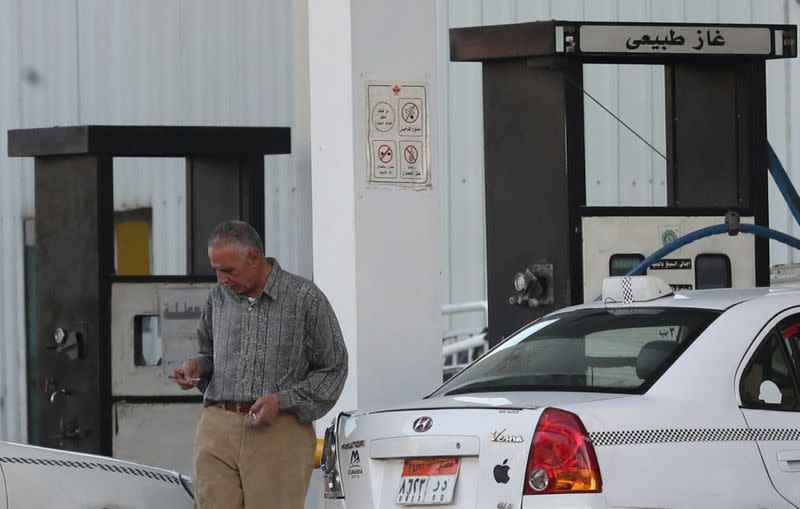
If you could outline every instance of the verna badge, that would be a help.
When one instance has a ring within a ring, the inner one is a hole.
[[[425,432],[431,429],[433,422],[430,417],[420,417],[415,420],[413,424],[414,431],[419,432]]]
[[[520,435],[506,434],[507,429],[505,428],[498,431],[497,430],[493,431],[490,435],[490,441],[494,442],[509,443],[520,443],[524,442],[524,438]]]

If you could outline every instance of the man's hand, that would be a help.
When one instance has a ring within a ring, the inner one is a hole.
[[[276,394],[266,394],[258,399],[252,406],[250,412],[247,417],[247,422],[251,427],[256,428],[269,423],[279,414],[279,402]]]
[[[200,380],[202,374],[199,364],[193,359],[189,359],[184,362],[181,367],[174,370],[172,374],[172,378],[176,384],[180,386],[184,390],[195,388]]]

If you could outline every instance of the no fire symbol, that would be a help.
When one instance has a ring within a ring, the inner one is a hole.
[[[409,123],[413,123],[418,119],[419,115],[419,108],[414,102],[408,102],[403,105],[402,110],[402,115],[405,122]]]
[[[403,154],[406,161],[410,164],[414,164],[417,162],[419,154],[417,149],[413,145],[409,145],[404,149]]]
[[[393,158],[393,150],[389,145],[383,144],[378,147],[378,157],[381,162],[387,164],[391,162]]]

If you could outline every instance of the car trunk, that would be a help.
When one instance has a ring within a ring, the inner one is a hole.
[[[425,493],[431,496],[430,487],[413,486],[409,479],[403,480],[405,460],[415,458],[444,458],[457,462],[457,475],[446,477],[431,474],[428,481],[432,486],[455,482],[451,508],[497,507],[498,501],[506,501],[519,508],[523,489],[523,481],[531,440],[542,409],[535,408],[485,408],[464,406],[456,412],[451,409],[414,409],[357,415],[342,419],[339,437],[339,466],[348,507],[405,507],[421,500]],[[414,431],[414,424],[419,418],[430,419],[431,425],[427,431]],[[412,477],[414,466],[422,466],[421,474],[431,466],[423,462],[406,466],[405,477]],[[440,503],[450,496],[447,487],[443,485],[436,499]],[[402,504],[397,503],[402,483],[406,489],[401,497]]]
[[[533,435],[542,412],[547,406],[568,407],[572,404],[627,396],[617,394],[562,392],[518,392],[475,394],[427,399],[381,411],[365,412],[342,416],[338,430],[338,465],[348,509],[380,507],[407,507],[416,500],[398,502],[406,460],[416,458],[439,458],[458,459],[458,469],[451,507],[456,508],[498,507],[499,502],[508,503],[503,507],[521,507],[528,457]],[[415,424],[422,418],[431,419],[430,429],[424,431],[414,431]],[[441,479],[430,475],[433,487]]]

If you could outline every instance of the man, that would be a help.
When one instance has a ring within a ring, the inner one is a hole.
[[[261,239],[252,227],[240,221],[230,221],[221,224],[210,234],[207,254],[219,282],[212,289],[202,312],[199,330],[199,356],[188,360],[172,373],[175,381],[184,391],[197,386],[204,394],[204,407],[198,425],[195,441],[195,490],[199,509],[226,508],[302,508],[313,467],[316,439],[312,423],[330,410],[341,393],[347,374],[347,354],[338,322],[326,297],[311,281],[284,271],[275,259],[264,257]]]

